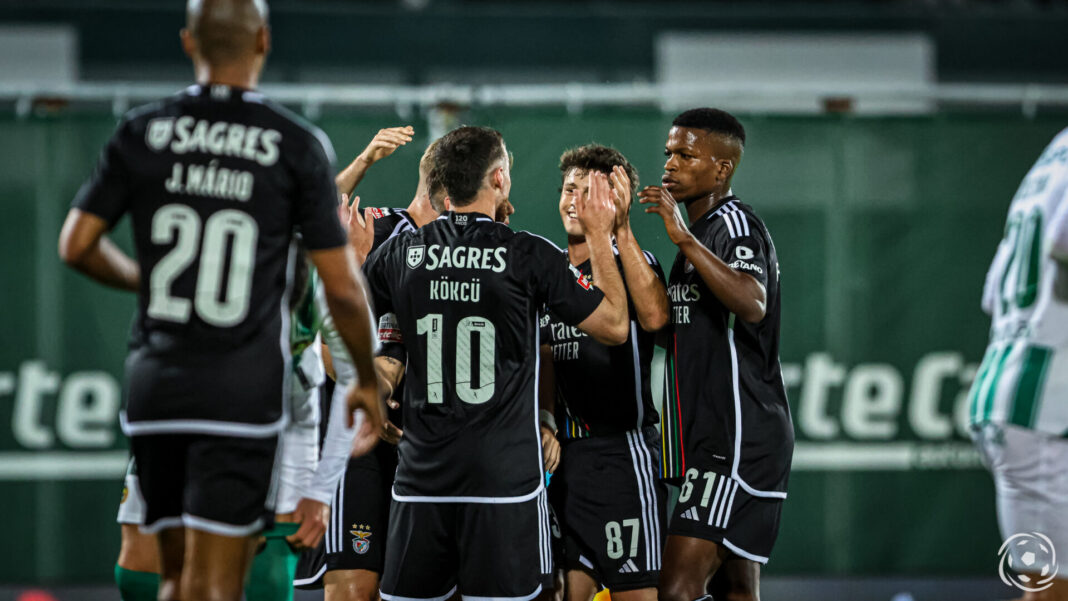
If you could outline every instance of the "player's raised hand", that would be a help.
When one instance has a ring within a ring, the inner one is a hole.
[[[663,219],[667,233],[674,244],[679,244],[691,235],[689,230],[682,216],[676,201],[668,190],[658,186],[647,186],[638,193],[639,203],[649,205],[645,209],[645,213],[655,213]]]
[[[355,196],[350,207],[347,194],[342,194],[342,201],[339,210],[339,218],[348,235],[348,242],[355,252],[358,264],[362,265],[373,246],[374,236],[373,216],[370,209],[366,209],[361,213],[359,207],[361,197]]]
[[[612,197],[613,202],[616,208],[616,216],[615,229],[619,230],[629,225],[629,214],[632,202],[631,191],[631,183],[628,175],[626,171],[622,166],[616,165],[609,176],[611,185]]]
[[[365,149],[360,154],[358,158],[369,166],[380,160],[389,156],[398,148],[410,142],[415,130],[409,126],[380,129]]]
[[[294,518],[300,525],[297,532],[286,537],[291,546],[299,550],[317,547],[325,532],[330,513],[330,508],[327,504],[308,498],[301,498],[293,514]]]
[[[585,231],[590,234],[597,233],[610,235],[614,229],[616,217],[616,209],[611,198],[607,176],[601,172],[591,171],[589,177],[589,190],[588,194],[576,200],[576,210],[577,216]]]

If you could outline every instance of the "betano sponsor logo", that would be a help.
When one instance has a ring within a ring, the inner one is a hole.
[[[956,351],[937,351],[922,356],[908,374],[887,363],[862,363],[851,366],[822,351],[810,354],[801,362],[783,362],[783,377],[790,398],[797,439],[792,469],[816,471],[904,471],[918,469],[979,469],[979,456],[968,439],[967,393],[978,366]],[[56,478],[109,479],[122,477],[127,458],[117,418],[121,400],[121,381],[106,371],[77,371],[63,376],[38,358],[24,361],[13,371],[0,371],[0,406],[11,406],[11,439],[0,451],[0,480],[52,479]]]

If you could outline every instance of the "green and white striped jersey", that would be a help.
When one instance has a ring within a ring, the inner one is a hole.
[[[1005,231],[987,275],[983,295],[983,308],[992,318],[990,342],[970,392],[970,421],[973,425],[987,422],[1006,423],[1068,437],[1068,303],[1054,295],[1055,262],[1051,255],[1051,244],[1068,225],[1068,135],[1067,128],[1056,136],[1023,180],[1010,205]]]

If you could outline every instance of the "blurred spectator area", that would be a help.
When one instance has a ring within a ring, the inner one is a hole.
[[[1068,52],[1068,0],[1001,0],[772,1],[722,2],[583,1],[553,2],[506,0],[278,0],[271,2],[274,45],[267,81],[382,84],[601,82],[657,81],[658,50],[665,36],[693,33],[770,34],[918,35],[928,40],[933,50],[931,74],[941,82],[1005,82],[1068,83],[1063,61]],[[183,20],[184,0],[0,0],[0,27],[64,28],[74,33],[75,51],[68,73],[82,81],[188,81],[190,73],[178,43],[177,31]]]

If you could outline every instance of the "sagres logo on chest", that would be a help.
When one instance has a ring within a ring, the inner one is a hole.
[[[412,269],[418,268],[424,262],[425,256],[425,245],[419,245],[415,246],[408,247],[407,258],[407,266]]]

